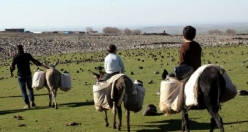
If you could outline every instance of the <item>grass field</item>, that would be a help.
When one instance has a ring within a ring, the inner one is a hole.
[[[24,104],[16,76],[15,78],[9,78],[9,66],[4,66],[0,67],[0,78],[4,78],[0,80],[0,132],[55,132],[108,132],[117,131],[112,128],[112,116],[111,111],[108,111],[110,126],[106,128],[102,113],[95,110],[94,105],[92,91],[92,86],[96,80],[86,71],[91,70],[100,65],[103,66],[103,62],[99,61],[105,57],[105,52],[98,53],[79,53],[40,57],[34,57],[43,62],[45,61],[54,62],[58,59],[63,62],[70,60],[73,62],[58,65],[56,69],[69,71],[72,78],[72,84],[73,88],[68,92],[58,91],[57,100],[59,109],[48,108],[48,97],[46,88],[35,92],[35,100],[37,107],[27,110],[23,109]],[[177,65],[177,61],[170,62],[171,55],[178,61],[178,48],[162,48],[160,49],[138,49],[134,50],[118,51],[125,64],[126,70],[126,74],[134,80],[139,79],[143,81],[146,91],[143,108],[148,104],[152,104],[156,105],[158,110],[159,97],[156,92],[160,85],[162,71],[166,68],[169,72]],[[221,66],[225,69],[235,85],[236,85],[238,90],[248,90],[248,47],[244,45],[229,46],[209,47],[203,49],[202,64],[206,64],[208,60]],[[137,113],[131,113],[131,131],[136,132],[181,132],[181,114],[177,114],[166,116],[161,114],[157,116],[143,116],[141,111]],[[248,132],[248,124],[247,96],[241,96],[237,95],[234,99],[222,104],[222,110],[218,113],[222,116],[226,132]],[[210,123],[210,116],[206,110],[190,110],[189,115],[191,121],[190,128],[193,132],[205,132],[209,131]],[[126,122],[123,108],[123,122],[122,131],[126,131]],[[77,122],[82,124],[75,126],[67,126],[65,125],[72,122]],[[79,62],[80,58],[95,60],[91,62]],[[20,115],[24,120],[18,120],[12,117]],[[149,80],[153,80],[154,84],[148,84]],[[17,126],[25,123],[26,126],[20,127]],[[36,66],[32,66],[32,71],[36,69]],[[2,63],[9,64],[11,60]],[[138,66],[143,66],[143,69],[138,69]],[[154,74],[154,71],[159,71],[159,74]],[[135,74],[131,75],[131,71]]]

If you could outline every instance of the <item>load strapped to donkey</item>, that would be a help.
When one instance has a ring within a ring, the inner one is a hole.
[[[174,71],[176,75],[174,76],[169,76],[169,75],[161,82],[160,87],[160,100],[159,105],[160,111],[166,114],[170,114],[177,113],[181,112],[182,108],[185,107],[189,108],[193,106],[198,106],[198,100],[197,102],[198,92],[198,80],[201,74],[204,70],[205,68],[210,67],[214,67],[218,69],[222,75],[225,80],[226,86],[226,88],[223,94],[223,96],[220,102],[224,102],[228,101],[232,99],[236,96],[237,92],[236,87],[232,82],[228,75],[225,71],[224,69],[217,65],[211,64],[207,64],[200,67],[194,72],[193,71],[190,67],[184,65],[182,70],[182,68],[177,67],[174,70]],[[187,71],[186,74],[181,74],[182,72],[180,71]]]
[[[118,79],[122,76],[124,76],[124,74],[116,74],[106,81],[99,81],[94,85],[93,86],[93,93],[95,106],[96,110],[100,111],[107,110],[111,109],[107,97],[108,99],[107,90],[111,90],[111,99],[113,99],[115,95],[114,94],[114,87],[117,82]],[[133,83],[132,92],[131,90],[131,95],[129,96],[126,94],[124,89],[118,101],[119,102],[115,102],[117,106],[120,106],[123,100],[124,102],[124,107],[126,108],[128,107],[130,111],[137,112],[141,110],[142,108],[144,98],[145,94],[145,89],[142,82],[138,80],[135,80]],[[126,105],[130,104],[129,105],[129,106]]]

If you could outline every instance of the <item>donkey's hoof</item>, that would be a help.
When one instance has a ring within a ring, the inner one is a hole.
[[[113,126],[114,129],[116,129],[116,126]]]
[[[58,109],[57,105],[55,108],[56,109]]]
[[[121,128],[118,128],[118,131],[121,131]]]
[[[104,126],[108,127],[109,125],[109,123],[105,123],[107,124]]]

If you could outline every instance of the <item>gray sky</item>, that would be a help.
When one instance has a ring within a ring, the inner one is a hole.
[[[102,28],[108,26],[122,28],[148,27],[151,26],[170,26],[202,24],[227,23],[240,23],[238,22],[248,23],[248,0],[0,0],[0,31],[6,28],[24,28],[27,30],[45,30],[49,29],[60,30],[85,30],[86,27],[92,27],[93,29]]]

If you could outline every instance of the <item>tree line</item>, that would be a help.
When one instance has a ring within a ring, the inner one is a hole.
[[[225,33],[217,29],[214,30],[210,30],[207,32],[211,35],[221,35]],[[224,32],[228,35],[236,35],[236,30],[230,29],[228,29]]]
[[[123,30],[116,27],[106,27],[102,29],[102,32],[106,34],[110,34],[119,35],[123,34],[126,35],[138,35],[142,33],[142,31],[137,29],[133,30],[132,30],[128,28],[126,28]],[[237,31],[236,33],[236,30],[232,29],[228,29],[224,32],[219,30],[220,29],[216,29],[214,30],[210,30],[207,32],[211,35],[221,35],[225,34],[230,35],[236,35]],[[86,33],[94,33],[97,31],[94,31],[92,27],[86,27]]]
[[[131,35],[138,35],[142,33],[142,31],[137,29],[133,30],[132,30],[128,28],[126,28],[123,30],[116,27],[106,27],[102,29],[103,33],[107,34],[122,35],[120,34]],[[94,31],[92,27],[86,27],[86,33],[93,33]]]

